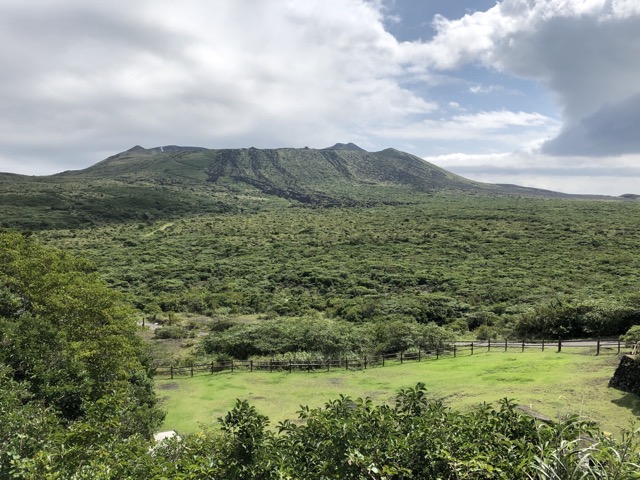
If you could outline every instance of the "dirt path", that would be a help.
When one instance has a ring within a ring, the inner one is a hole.
[[[152,231],[145,235],[144,234],[144,238],[150,237],[151,236],[160,231],[163,231],[170,227],[174,225],[174,222],[169,222]]]

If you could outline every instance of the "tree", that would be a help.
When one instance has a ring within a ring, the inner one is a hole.
[[[89,443],[138,435],[149,438],[164,416],[159,410],[140,341],[134,336],[136,325],[130,310],[119,295],[110,290],[86,262],[57,250],[42,246],[33,238],[16,233],[0,233],[0,368],[4,371],[5,382],[10,382],[20,393],[21,402],[18,406],[12,398],[2,398],[0,423],[4,423],[16,408],[21,409],[28,423],[40,415],[48,425],[53,417],[66,435],[73,431],[92,431],[92,435],[73,435],[67,438],[67,448],[74,443],[85,446]],[[9,468],[5,462],[0,468]]]

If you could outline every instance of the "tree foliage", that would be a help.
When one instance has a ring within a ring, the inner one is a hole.
[[[496,407],[482,405],[467,413],[457,412],[430,398],[423,384],[398,391],[394,405],[375,405],[371,400],[341,396],[318,408],[301,407],[297,421],[285,421],[270,429],[266,418],[245,401],[238,400],[235,406],[220,422],[220,428],[166,441],[145,451],[136,442],[114,444],[108,453],[79,468],[84,475],[72,478],[189,479],[366,479],[474,479],[531,480],[580,478],[630,480],[638,477],[640,431],[627,433],[618,441],[600,434],[593,425],[573,417],[552,425],[541,423],[517,410],[513,402],[505,399]],[[62,463],[56,465],[62,478],[69,478],[76,473]]]
[[[207,354],[221,354],[240,359],[246,359],[252,356],[262,356],[304,352],[330,358],[340,357],[349,354],[370,354],[375,355],[405,351],[412,348],[427,350],[442,348],[454,340],[455,336],[449,329],[439,326],[434,323],[420,324],[414,321],[390,320],[355,324],[324,318],[317,315],[298,318],[277,318],[253,324],[235,324],[221,331],[214,331],[204,338],[201,344],[202,351]]]
[[[0,468],[0,477],[4,478],[15,466],[41,448],[43,443],[61,437],[65,438],[65,457],[76,446],[81,457],[86,446],[100,444],[105,438],[125,438],[135,435],[149,437],[164,417],[158,410],[151,380],[147,374],[142,346],[134,336],[135,324],[119,295],[110,290],[86,262],[56,250],[41,245],[31,237],[15,233],[0,233],[0,370],[2,415],[0,419],[3,435],[8,435],[17,424],[19,442],[13,440],[3,444]],[[23,425],[18,425],[14,419],[21,415],[25,420]]]
[[[615,336],[621,332],[625,332],[634,325],[640,324],[640,308],[634,305],[623,305],[617,302],[609,300],[576,302],[563,302],[557,300],[546,304],[539,306],[529,313],[521,316],[518,320],[515,327],[516,333],[523,337],[554,338],[580,338],[602,336]]]
[[[624,335],[620,336],[620,340],[628,344],[632,345],[640,342],[640,324],[630,327]]]

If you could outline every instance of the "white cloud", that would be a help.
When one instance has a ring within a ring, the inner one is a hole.
[[[148,145],[175,143],[217,147],[254,145],[260,147],[308,145],[323,146],[342,140],[367,140],[371,128],[402,123],[405,119],[433,111],[438,107],[402,85],[411,66],[402,55],[403,46],[384,29],[381,5],[360,0],[323,0],[252,2],[245,0],[218,1],[188,0],[181,2],[162,0],[83,2],[77,0],[42,1],[38,8],[17,1],[4,5],[0,24],[1,100],[0,143],[3,147],[2,170],[22,168],[25,161],[49,149],[51,156],[61,156],[61,144],[70,159],[75,151],[93,155],[111,145],[111,149],[126,148],[136,143]],[[101,159],[88,157],[85,164]]]
[[[638,181],[640,177],[640,155],[629,155],[596,159],[587,157],[557,157],[545,155],[535,151],[517,151],[491,154],[472,154],[456,153],[425,157],[426,161],[468,178],[489,183],[504,183],[551,190],[567,193],[584,194],[620,195],[626,193],[638,193]]]
[[[273,0],[265,3],[246,0],[153,0],[94,2],[75,0],[42,0],[36,8],[26,2],[0,0],[0,63],[0,170],[46,174],[70,168],[81,168],[135,144],[150,146],[176,144],[221,147],[325,146],[340,141],[354,141],[369,149],[408,145],[416,152],[516,152],[512,165],[525,171],[533,165],[551,165],[558,154],[572,165],[587,165],[585,157],[618,172],[617,154],[629,159],[640,150],[640,41],[640,2],[633,0],[504,0],[485,12],[472,12],[459,19],[434,18],[436,33],[430,41],[399,42],[385,28],[385,22],[399,25],[380,0]],[[562,114],[562,123],[537,109],[490,102],[513,92],[489,79],[462,78],[469,63],[543,83],[552,94]],[[503,157],[491,157],[474,168],[503,175],[490,165],[505,165]],[[466,97],[436,97],[434,91],[456,84]],[[561,175],[561,168],[536,169],[540,175]]]
[[[640,151],[640,144],[637,140],[640,114],[630,115],[628,104],[635,101],[640,93],[640,43],[637,38],[640,27],[640,1],[583,0],[505,0],[485,12],[477,12],[452,21],[438,16],[433,23],[438,33],[429,44],[415,45],[414,55],[423,57],[424,63],[439,69],[452,69],[468,63],[477,63],[509,73],[543,82],[550,90],[563,113],[564,129],[560,136],[545,146],[547,152],[561,155],[584,154],[592,147],[582,144],[612,117],[624,118],[626,122],[603,138],[597,153],[620,154]]]
[[[425,119],[411,124],[405,124],[395,127],[373,130],[376,135],[383,138],[413,140],[417,139],[435,142],[450,142],[452,149],[459,141],[472,142],[472,148],[494,151],[516,150],[528,145],[538,145],[544,139],[555,135],[560,126],[558,121],[538,113],[520,112],[513,112],[506,110],[459,114],[449,117]]]

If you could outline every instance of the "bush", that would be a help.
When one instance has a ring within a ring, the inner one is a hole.
[[[432,349],[441,347],[454,340],[454,335],[451,331],[432,322],[425,325],[413,321],[393,320],[372,322],[360,325],[318,317],[297,318],[268,320],[255,324],[236,324],[222,331],[213,332],[203,339],[201,346],[202,354],[224,354],[239,359],[246,359],[253,356],[270,356],[290,353],[307,352],[327,358],[342,357],[349,354],[361,355],[366,354],[395,353],[412,348]]]
[[[620,340],[624,342],[628,346],[633,345],[640,342],[640,325],[634,325],[625,334],[620,336]]]
[[[155,329],[155,337],[158,339],[173,339],[192,338],[196,335],[194,333],[180,326],[169,326]]]
[[[209,329],[213,332],[222,332],[234,326],[235,324],[234,322],[227,320],[217,320],[219,321],[215,321],[210,324]]]
[[[473,332],[475,335],[477,340],[482,340],[482,341],[498,339],[500,331],[495,327],[484,324],[480,326]]]
[[[626,331],[635,324],[640,323],[640,308],[624,305],[613,302],[594,302],[590,301],[576,302],[565,302],[557,300],[548,304],[539,306],[532,312],[521,316],[515,326],[515,331],[520,337],[541,338],[577,338],[618,335]]]

